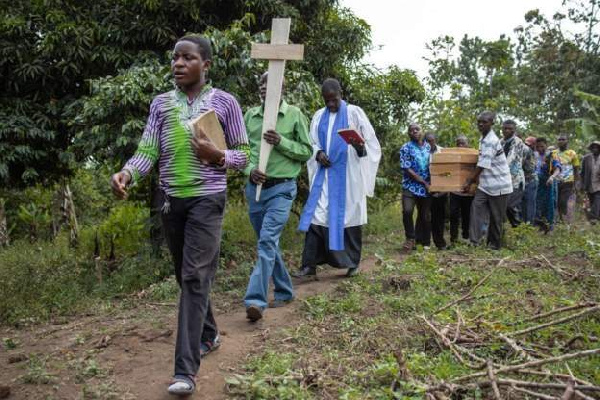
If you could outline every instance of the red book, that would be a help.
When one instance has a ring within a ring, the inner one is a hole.
[[[364,144],[364,140],[362,137],[356,130],[352,129],[341,129],[337,131],[339,132],[338,133],[343,139],[347,144],[352,144],[352,140],[354,140],[356,144],[360,145]]]

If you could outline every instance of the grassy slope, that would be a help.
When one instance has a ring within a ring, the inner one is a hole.
[[[518,323],[528,316],[587,301],[600,302],[600,233],[597,227],[573,228],[560,227],[550,236],[542,236],[532,228],[524,226],[507,232],[507,248],[499,252],[463,246],[444,252],[421,250],[403,259],[397,251],[401,244],[398,209],[381,210],[372,220],[366,250],[378,258],[379,269],[373,274],[346,281],[331,295],[315,296],[304,303],[303,312],[307,322],[272,339],[266,352],[255,356],[241,373],[230,380],[230,392],[235,397],[261,399],[309,399],[316,398],[368,399],[423,398],[425,386],[454,378],[475,371],[460,362],[438,339],[419,316],[424,316],[441,330],[447,325],[452,340],[459,313],[472,333],[477,336],[476,343],[461,344],[481,358],[504,364],[521,362],[518,356],[497,336],[567,315],[557,315],[541,321]],[[531,349],[532,356],[545,357],[598,347],[597,339],[600,334],[600,316],[598,312],[589,316],[517,337],[524,348]],[[569,366],[577,377],[600,384],[600,357],[596,356],[569,361]],[[474,298],[435,314],[440,307],[464,295],[492,270],[491,276],[473,294]],[[489,398],[490,392],[474,389],[465,395],[469,398]],[[564,277],[549,267],[545,260],[534,258],[543,253],[555,266],[564,270]],[[567,374],[565,363],[549,366],[553,371]],[[567,344],[576,335],[584,338]],[[505,257],[502,267],[495,266]],[[570,274],[577,274],[569,283]]]

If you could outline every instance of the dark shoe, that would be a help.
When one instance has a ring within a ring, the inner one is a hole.
[[[275,300],[269,303],[269,308],[275,308],[282,307],[289,304],[290,303],[295,299],[293,298],[286,300]]]
[[[401,251],[405,253],[409,253],[414,250],[416,249],[415,241],[411,239],[408,239],[403,245],[401,249]]]
[[[263,317],[263,312],[261,308],[257,306],[253,305],[250,305],[250,306],[246,308],[247,320],[248,318],[251,322],[255,322],[259,320]]]
[[[296,278],[300,278],[311,277],[316,278],[317,274],[316,269],[315,267],[305,266],[299,271],[291,275]]]
[[[357,275],[358,273],[358,267],[354,267],[356,268],[348,268],[346,275],[346,277],[352,277]]]
[[[215,338],[213,340],[209,341],[202,342],[201,345],[200,354],[201,358],[205,357],[205,356],[219,348],[221,344],[220,336],[218,333]]]

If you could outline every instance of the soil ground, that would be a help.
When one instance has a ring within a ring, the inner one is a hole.
[[[0,351],[0,384],[10,387],[10,399],[137,399],[153,400],[174,399],[166,391],[172,372],[177,310],[176,304],[141,302],[138,306],[112,316],[86,316],[66,321],[62,324],[38,325],[23,329],[1,328],[0,336],[17,342],[16,349]],[[302,314],[298,309],[307,297],[334,290],[337,283],[344,279],[345,270],[327,269],[320,273],[317,281],[296,282],[296,301],[287,306],[267,310],[263,319],[255,323],[248,323],[242,306],[228,313],[217,315],[217,322],[222,335],[222,346],[204,359],[197,378],[197,393],[189,399],[222,399],[227,397],[225,379],[244,364],[248,356],[260,350],[263,343],[270,335],[282,329],[302,323]],[[369,273],[375,266],[374,258],[366,258],[361,265],[361,273]]]

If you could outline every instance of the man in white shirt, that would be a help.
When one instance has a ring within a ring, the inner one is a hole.
[[[316,277],[316,266],[325,263],[338,268],[347,268],[347,276],[355,275],[359,266],[362,246],[362,225],[367,224],[367,213],[366,196],[372,197],[374,193],[375,179],[381,155],[381,149],[373,128],[363,110],[342,100],[341,86],[336,79],[326,79],[322,86],[322,95],[326,106],[315,113],[311,123],[310,133],[314,156],[307,163],[307,167],[311,190],[300,219],[299,230],[306,232],[305,243],[302,259],[302,268],[294,277]],[[347,144],[337,132],[349,128],[356,130],[365,142]]]
[[[462,190],[467,191],[470,185],[479,179],[479,184],[472,204],[469,237],[472,244],[479,244],[484,236],[486,223],[490,221],[487,231],[487,244],[493,249],[500,249],[502,244],[503,225],[506,215],[506,210],[508,197],[513,191],[512,179],[504,150],[499,138],[492,129],[494,123],[495,115],[492,111],[485,111],[477,117],[477,124],[481,137],[479,143],[479,157],[475,171]]]

